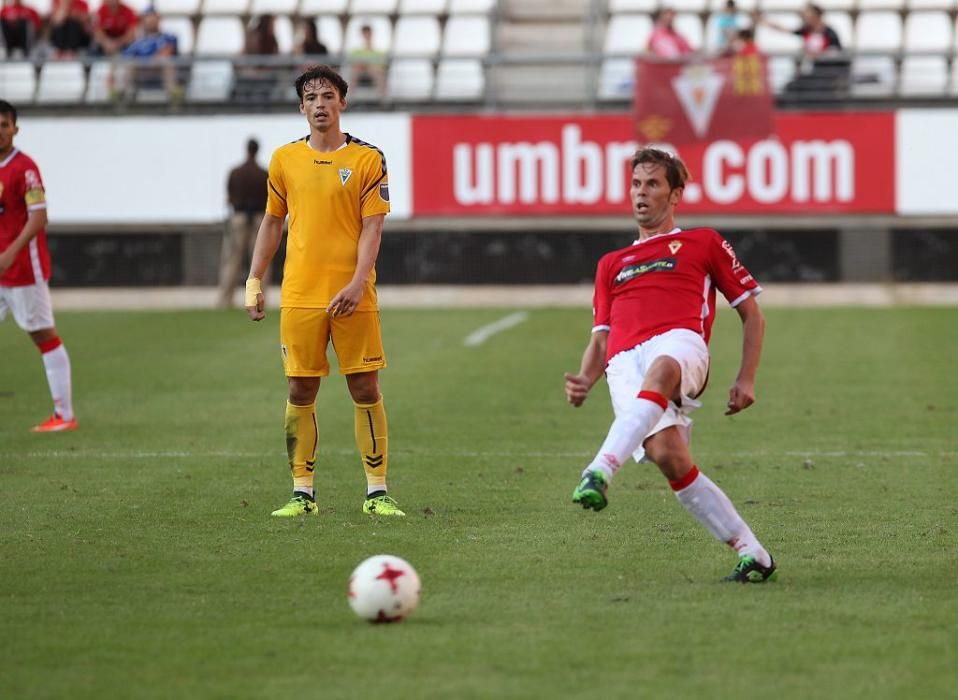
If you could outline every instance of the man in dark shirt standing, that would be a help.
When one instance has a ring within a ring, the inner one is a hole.
[[[227,185],[228,196],[232,211],[222,247],[218,307],[231,309],[236,288],[239,282],[247,251],[251,251],[260,222],[263,218],[267,196],[267,183],[268,173],[255,161],[260,146],[254,138],[247,142],[247,160],[230,172]],[[265,287],[268,283],[268,269],[262,283]]]

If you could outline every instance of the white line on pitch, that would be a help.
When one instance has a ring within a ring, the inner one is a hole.
[[[529,316],[528,312],[520,311],[506,316],[494,322],[481,327],[469,334],[464,340],[464,345],[468,347],[475,347],[481,345],[492,336],[522,323],[527,320]]]

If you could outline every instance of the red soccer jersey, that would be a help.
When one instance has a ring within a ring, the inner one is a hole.
[[[42,20],[39,14],[33,8],[23,5],[7,5],[0,10],[0,19],[9,22],[16,22],[22,20],[29,20],[34,26],[35,31],[39,32],[42,26]]]
[[[621,352],[631,349],[652,337],[674,329],[688,329],[699,333],[708,344],[715,313],[716,287],[734,307],[751,295],[760,294],[761,288],[736,257],[731,245],[712,229],[699,228],[686,231],[675,229],[607,254],[600,259],[595,279],[593,331],[609,330],[606,361]]]
[[[105,4],[101,5],[96,13],[96,22],[98,27],[108,36],[112,38],[117,38],[122,36],[132,27],[136,27],[138,20],[136,13],[129,7],[121,3],[117,6],[115,11],[110,7]]]
[[[0,164],[0,251],[8,248],[19,235],[26,223],[29,211],[46,208],[45,192],[38,168],[30,158],[15,148]],[[50,258],[47,246],[45,230],[41,230],[21,251],[13,263],[0,278],[0,285],[8,287],[26,286],[50,278]]]

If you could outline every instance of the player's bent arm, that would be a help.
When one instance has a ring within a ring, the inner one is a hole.
[[[362,218],[362,227],[357,247],[357,262],[353,277],[349,284],[337,293],[329,304],[328,311],[332,316],[350,315],[356,308],[362,299],[364,293],[366,282],[376,262],[380,248],[385,214],[377,214]]]
[[[46,208],[40,208],[29,211],[27,220],[22,230],[9,246],[0,253],[0,273],[4,272],[13,262],[17,256],[29,243],[48,224],[48,217]]]
[[[765,326],[764,316],[755,298],[750,295],[736,307],[743,325],[743,339],[741,363],[738,374],[730,390],[726,415],[732,415],[752,405],[755,400],[755,390],[754,385],[762,350]]]
[[[262,279],[278,249],[282,239],[284,219],[267,213],[264,216],[258,231],[253,251],[249,278]]]
[[[594,331],[582,357],[578,374],[565,373],[565,390],[568,402],[575,407],[581,406],[587,396],[589,391],[604,373],[608,331]]]

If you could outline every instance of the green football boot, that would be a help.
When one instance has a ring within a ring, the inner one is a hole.
[[[606,494],[608,487],[608,482],[604,474],[600,471],[590,469],[582,478],[572,495],[572,502],[580,505],[585,509],[601,510],[607,506]]]
[[[379,491],[369,495],[364,502],[362,510],[365,514],[381,516],[405,516],[405,514],[398,506],[395,500],[382,491]]]
[[[318,515],[318,507],[314,499],[301,492],[294,492],[292,498],[282,507],[270,513],[274,517],[278,517],[291,518],[306,515]]]
[[[773,558],[770,557],[770,565],[766,567],[761,565],[752,555],[743,555],[731,574],[723,578],[721,582],[736,582],[745,584],[750,583],[761,583],[773,579],[777,568]]]

